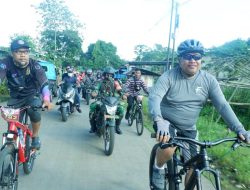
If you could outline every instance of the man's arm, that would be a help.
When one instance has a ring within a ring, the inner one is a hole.
[[[141,81],[141,85],[143,89],[146,94],[150,94],[149,93],[146,83],[142,80]]]
[[[240,131],[244,130],[244,128],[242,124],[239,120],[231,107],[225,98],[225,97],[216,79],[214,78],[211,84],[210,90],[209,93],[209,97],[211,100],[216,109],[221,115],[225,122],[231,130],[238,134]]]
[[[161,119],[162,118],[160,105],[163,98],[167,92],[170,86],[170,84],[167,72],[165,72],[157,81],[155,85],[150,89],[149,97],[148,101],[149,111],[154,121],[157,121]]]

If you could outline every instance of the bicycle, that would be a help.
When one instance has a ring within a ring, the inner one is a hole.
[[[152,178],[153,166],[155,162],[156,151],[159,146],[163,149],[170,147],[177,147],[173,156],[165,165],[165,190],[180,190],[180,184],[182,181],[182,175],[186,174],[191,167],[193,171],[185,187],[185,190],[191,190],[196,187],[197,190],[201,190],[207,188],[202,184],[201,177],[202,173],[206,171],[207,172],[211,173],[214,178],[215,186],[213,187],[217,190],[221,190],[220,178],[219,171],[211,167],[210,164],[212,160],[207,153],[207,149],[225,142],[234,142],[232,146],[232,150],[234,150],[240,146],[244,146],[243,145],[242,141],[237,138],[227,138],[216,140],[218,141],[210,142],[208,141],[200,142],[194,139],[182,137],[175,137],[171,138],[169,142],[164,144],[160,143],[156,144],[152,149],[150,157],[149,169],[150,189],[153,190],[155,189],[152,184]],[[192,143],[198,146],[200,149],[199,153],[192,158],[185,162],[183,158],[180,155],[180,149],[186,148],[183,146],[183,142]],[[151,136],[154,138],[155,134]]]
[[[143,118],[142,105],[142,101],[143,97],[142,95],[138,95],[136,98],[136,99],[133,103],[132,107],[129,113],[128,124],[130,126],[134,125],[133,124],[133,121],[136,120],[136,128],[138,136],[141,136],[143,133],[144,127]]]
[[[34,162],[38,153],[34,148],[33,150],[31,146],[32,134],[31,126],[29,123],[29,118],[27,113],[27,109],[31,106],[24,106],[26,107],[16,109],[11,107],[5,107],[1,106],[0,110],[2,118],[7,121],[8,125],[8,131],[3,133],[2,144],[0,151],[0,189],[16,190],[18,186],[18,166],[23,164],[23,169],[25,174],[31,173],[34,165]],[[23,119],[21,123],[19,120],[21,112],[24,112]]]

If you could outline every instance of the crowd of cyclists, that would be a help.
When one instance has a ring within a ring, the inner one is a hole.
[[[161,76],[151,90],[149,91],[146,84],[141,78],[141,70],[136,68],[132,74],[125,83],[114,77],[116,71],[113,67],[109,66],[101,70],[94,71],[90,68],[80,71],[69,65],[65,68],[65,72],[62,76],[61,83],[70,83],[74,84],[75,90],[75,102],[76,110],[81,113],[81,100],[85,100],[89,89],[91,90],[91,97],[92,101],[89,107],[90,133],[96,132],[95,126],[91,125],[92,114],[98,106],[97,96],[120,96],[122,101],[127,101],[127,108],[125,113],[125,105],[121,103],[117,111],[116,127],[115,130],[117,134],[123,134],[120,127],[121,121],[125,114],[125,119],[129,119],[129,113],[132,105],[136,98],[142,91],[149,96],[149,110],[157,127],[157,140],[161,142],[167,142],[170,136],[178,134],[194,138],[198,138],[196,123],[200,111],[206,100],[210,98],[215,106],[231,129],[243,140],[250,142],[250,133],[244,129],[243,125],[238,120],[230,106],[225,99],[215,78],[209,74],[200,70],[201,64],[201,60],[204,54],[204,48],[200,42],[196,40],[186,40],[179,45],[177,52],[180,63],[179,67],[166,72]],[[41,123],[41,114],[36,110],[32,110],[32,104],[36,101],[40,101],[43,106],[51,109],[53,105],[50,100],[50,92],[48,86],[48,80],[42,67],[33,59],[29,58],[29,52],[30,46],[26,41],[18,39],[13,41],[10,47],[11,51],[11,55],[5,59],[0,61],[0,82],[7,78],[7,84],[10,91],[10,98],[7,105],[15,107],[21,107],[27,105],[31,106],[28,112],[33,129],[32,147],[40,150],[41,142],[39,136],[39,131]],[[169,148],[163,151],[159,148],[157,152],[153,176],[153,185],[155,189],[164,189],[164,164],[173,154],[175,148]],[[190,147],[192,156],[196,153],[195,147]]]

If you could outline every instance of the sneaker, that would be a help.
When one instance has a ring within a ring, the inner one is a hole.
[[[154,166],[153,165],[152,181],[152,186],[158,190],[164,190],[165,184],[164,185],[165,181],[165,169],[159,169]]]
[[[115,130],[117,134],[121,135],[122,133],[121,129],[118,127],[120,126],[116,126]]]
[[[40,137],[32,137],[31,149],[32,148],[39,150],[41,147],[41,142],[39,138]]]
[[[95,133],[97,131],[95,129],[91,128],[89,132],[90,133]]]
[[[77,109],[76,110],[80,113],[82,113],[82,111],[79,106],[75,108]]]
[[[126,113],[125,118],[127,121],[129,118],[129,113]]]

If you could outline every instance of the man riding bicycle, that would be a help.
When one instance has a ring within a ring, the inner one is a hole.
[[[243,126],[238,119],[229,104],[226,100],[215,77],[199,68],[201,68],[201,61],[204,54],[204,47],[199,41],[192,39],[184,41],[180,44],[177,50],[179,61],[179,66],[171,70],[167,71],[160,77],[155,85],[151,89],[149,97],[149,110],[157,126],[157,141],[165,143],[169,140],[170,136],[179,136],[193,138],[198,138],[198,133],[196,127],[196,122],[199,116],[200,111],[208,99],[210,99],[212,103],[225,121],[229,128],[233,131],[243,140],[250,143],[250,132],[245,130]],[[164,165],[172,156],[176,148],[158,149],[156,153],[156,158],[152,176],[152,180],[153,186],[157,189],[164,189]],[[196,154],[196,147],[188,143],[189,151],[184,151],[184,159],[186,160],[190,158],[190,152],[192,156]],[[186,178],[186,183],[191,173],[191,169]]]
[[[26,106],[31,106],[27,111],[31,121],[33,132],[33,136],[31,146],[36,149],[40,149],[41,143],[38,134],[40,128],[41,122],[41,115],[36,109],[32,109],[32,105],[36,105],[40,102],[41,106],[43,101],[43,107],[52,108],[52,104],[50,102],[50,94],[47,77],[46,77],[44,69],[40,66],[38,62],[30,58],[29,57],[29,52],[30,46],[25,40],[17,39],[12,41],[10,48],[11,50],[11,56],[9,56],[5,59],[0,61],[0,83],[6,78],[8,87],[10,91],[10,98],[7,103],[8,106],[12,106],[16,108],[20,108]],[[42,94],[42,99],[40,98]]]
[[[127,104],[128,102],[127,110],[125,115],[125,119],[129,120],[129,114],[131,109],[134,102],[135,100],[136,102],[136,98],[140,93],[141,89],[143,89],[146,94],[148,94],[148,90],[146,85],[142,79],[141,78],[141,73],[140,69],[136,68],[134,72],[134,76],[128,79],[124,86],[125,92],[125,96],[127,96]]]

